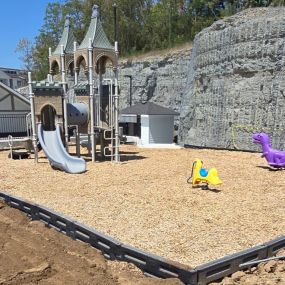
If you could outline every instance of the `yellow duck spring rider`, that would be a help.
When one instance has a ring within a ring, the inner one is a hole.
[[[187,181],[189,184],[192,178],[192,186],[198,185],[201,183],[206,183],[206,186],[211,185],[218,185],[222,184],[222,180],[219,179],[218,173],[216,168],[212,168],[207,171],[203,166],[203,161],[199,159],[195,159],[192,166],[192,171],[191,175],[188,179]]]

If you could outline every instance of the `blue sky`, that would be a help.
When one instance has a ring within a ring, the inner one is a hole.
[[[22,64],[18,58],[20,54],[14,53],[19,39],[25,37],[32,41],[33,41],[43,23],[45,11],[47,4],[51,2],[65,2],[62,0],[0,0],[0,7],[1,11],[0,22],[0,67],[21,68]]]

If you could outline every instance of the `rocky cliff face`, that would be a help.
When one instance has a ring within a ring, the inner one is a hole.
[[[119,78],[121,95],[120,96],[120,109],[129,106],[130,90],[130,79],[126,75],[132,75],[132,103],[133,105],[139,102],[150,101],[171,109],[175,111],[180,112],[182,96],[185,92],[189,66],[191,49],[189,48],[185,48],[164,55],[144,57],[143,59],[123,60],[120,61],[120,69]]]
[[[262,8],[248,10],[224,20],[217,21],[210,27],[205,29],[196,36],[193,47],[190,67],[188,71],[189,78],[188,85],[188,91],[183,95],[180,114],[179,137],[180,143],[198,146],[226,148],[237,148],[247,150],[254,150],[261,149],[252,143],[251,134],[256,131],[264,131],[273,136],[273,145],[277,148],[285,148],[285,21],[285,8]]]
[[[153,56],[145,56],[141,59],[121,59],[119,76],[120,88],[120,109],[129,106],[130,90],[130,79],[126,75],[132,75],[132,104],[144,101],[151,101],[178,112],[180,116],[176,121],[176,128],[179,124],[179,143],[194,146],[250,150],[259,150],[260,146],[253,145],[251,137],[253,132],[262,131],[269,133],[273,138],[272,143],[274,147],[285,149],[285,8],[258,8],[244,11],[226,19],[215,22],[212,26],[200,32],[196,37],[192,49],[188,47],[176,51]]]

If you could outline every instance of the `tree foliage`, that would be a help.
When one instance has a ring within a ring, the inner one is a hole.
[[[21,38],[18,43],[16,48],[15,52],[20,54],[19,58],[23,63],[24,66],[23,66],[25,70],[30,71],[32,70],[34,64],[33,49],[33,45],[31,41],[29,39],[25,38]]]
[[[245,8],[252,7],[274,5],[284,5],[285,0],[228,0],[226,1],[218,0],[108,0],[65,0],[65,2],[54,2],[47,5],[43,26],[40,30],[38,35],[32,48],[33,69],[37,79],[41,79],[45,77],[48,72],[48,47],[55,48],[59,41],[64,23],[65,17],[69,16],[74,32],[76,39],[80,42],[82,41],[89,25],[93,5],[96,4],[100,7],[100,14],[104,29],[111,42],[114,40],[114,26],[113,11],[112,7],[115,1],[118,8],[117,13],[118,17],[117,21],[118,27],[118,39],[121,55],[126,55],[144,52],[150,50],[171,47],[174,45],[193,40],[196,34],[204,28],[210,25],[215,21],[225,16],[231,15]]]

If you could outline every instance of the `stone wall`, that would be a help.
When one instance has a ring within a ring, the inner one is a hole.
[[[273,147],[285,149],[285,8],[258,8],[247,10],[228,18],[215,22],[212,26],[201,31],[196,37],[192,48],[189,46],[178,50],[160,53],[156,55],[130,59],[120,59],[119,70],[120,98],[120,109],[129,106],[129,97],[130,80],[126,75],[132,75],[132,104],[144,101],[150,101],[179,112],[181,117],[176,119],[176,128],[179,124],[179,144],[184,145],[191,145],[205,147],[251,150],[257,150],[261,148],[253,144],[251,138],[252,133],[256,131],[266,131],[273,137]],[[81,75],[82,79],[86,80],[86,75]]]
[[[124,76],[127,75],[132,75],[132,103],[133,105],[139,102],[150,101],[171,109],[179,113],[180,111],[182,96],[185,93],[186,83],[188,75],[187,71],[189,67],[191,48],[189,47],[160,55],[158,56],[148,56],[141,59],[126,59],[120,61],[119,77],[120,87],[120,109],[129,106],[129,97],[130,79]],[[177,116],[177,124],[179,120]]]
[[[231,148],[237,148],[245,150],[254,150],[261,149],[252,143],[251,136],[254,131],[266,131],[273,137],[273,145],[277,148],[285,148],[285,15],[285,8],[260,8],[247,10],[224,20],[217,21],[210,27],[205,29],[196,36],[193,47],[190,66],[188,71],[189,79],[187,87],[188,91],[183,96],[180,113],[179,142],[183,144],[206,147]]]

